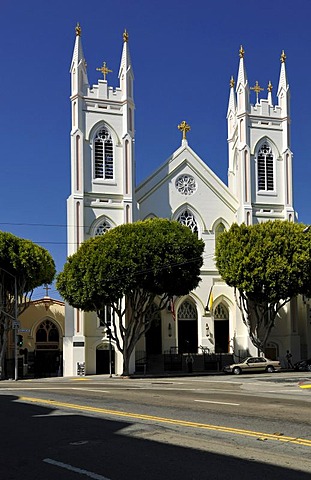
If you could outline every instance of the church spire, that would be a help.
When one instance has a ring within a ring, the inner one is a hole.
[[[230,83],[230,90],[228,106],[227,115],[227,119],[230,113],[231,112],[235,113],[236,109],[236,98],[234,90],[235,85],[235,81],[233,77],[234,76],[231,76]]]
[[[245,66],[244,61],[244,57],[245,51],[242,45],[240,46],[239,55],[240,59],[239,66],[237,81],[237,89],[241,86],[245,87],[247,83],[247,78]]]
[[[279,81],[278,89],[277,94],[279,97],[281,89],[285,89],[284,90],[286,93],[288,89],[289,88],[287,79],[285,63],[286,63],[286,56],[284,51],[283,49],[280,59],[281,63],[281,67]]]
[[[228,106],[227,113],[228,138],[228,141],[233,137],[235,129],[236,123],[236,110],[237,106],[236,103],[236,95],[234,90],[235,84],[235,82],[233,76],[231,76],[230,83],[230,90]]]
[[[289,86],[286,73],[286,56],[284,50],[283,50],[280,58],[281,64],[280,74],[278,88],[277,93],[278,101],[278,105],[281,107],[283,115],[289,117],[290,113],[290,93]]]
[[[85,60],[83,52],[82,43],[81,39],[82,31],[81,27],[79,23],[78,22],[75,28],[76,38],[75,43],[72,60],[70,72],[72,72],[73,66],[75,65],[77,66],[81,61]]]
[[[244,112],[248,110],[249,98],[249,90],[248,83],[245,66],[244,61],[244,56],[245,52],[242,44],[239,51],[239,57],[240,57],[238,73],[236,88],[237,96],[237,107],[240,112],[244,111]]]
[[[129,38],[129,35],[126,29],[125,29],[123,33],[123,48],[119,71],[120,85],[122,82],[122,75],[126,75],[130,69],[131,71],[132,69],[131,59],[130,55],[128,42]],[[132,78],[133,76],[133,72],[131,72]]]
[[[81,38],[82,32],[81,27],[79,23],[76,24],[75,31],[76,37],[71,65],[70,72],[72,76],[72,94],[78,93],[78,92],[82,85],[83,87],[88,86],[88,81],[86,69],[86,62],[83,51]],[[82,77],[82,82],[78,82],[80,77]]]

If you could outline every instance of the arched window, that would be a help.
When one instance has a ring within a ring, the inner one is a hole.
[[[272,149],[266,141],[259,150],[257,157],[257,166],[258,186],[258,190],[263,191],[274,191],[274,163]]]
[[[96,135],[94,142],[94,178],[99,179],[113,179],[114,174],[113,161],[113,142],[110,134],[106,128],[102,128]]]
[[[42,322],[37,330],[36,335],[36,342],[39,343],[58,343],[59,341],[59,332],[56,326],[53,322],[49,320],[46,320]]]
[[[182,224],[188,227],[192,230],[193,233],[198,233],[198,226],[196,220],[194,216],[189,210],[186,209],[178,216],[177,221]]]
[[[102,235],[106,233],[110,228],[111,230],[111,225],[105,218],[96,228],[94,234],[96,236]]]
[[[215,231],[215,246],[217,243],[217,241],[219,237],[219,235],[225,231],[225,225],[224,227],[223,223],[219,223],[216,228]]]
[[[178,320],[196,320],[197,318],[197,312],[195,306],[190,302],[186,300],[182,304],[179,308],[178,311]]]
[[[229,315],[228,310],[224,304],[220,303],[221,304],[218,304],[214,311],[214,319],[217,320],[225,320],[229,319]]]

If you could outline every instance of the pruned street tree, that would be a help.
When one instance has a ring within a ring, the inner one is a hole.
[[[305,231],[305,225],[284,221],[269,221],[250,226],[233,224],[230,229],[219,236],[216,248],[216,265],[223,280],[234,289],[238,306],[241,312],[243,321],[247,327],[251,341],[260,350],[263,352],[279,311],[284,305],[299,294],[311,297],[311,247],[310,234]]]
[[[150,219],[116,227],[103,235],[88,240],[82,244],[77,252],[68,258],[63,270],[57,277],[57,288],[65,300],[72,306],[85,311],[94,311],[108,330],[118,349],[123,354],[123,375],[129,375],[129,361],[137,342],[150,328],[155,314],[166,306],[170,298],[187,294],[200,283],[200,268],[203,262],[204,243],[188,228],[175,221],[163,219]],[[105,314],[105,309],[108,305],[113,311],[111,324],[108,324]],[[159,300],[156,309],[151,308],[157,296]]]
[[[42,247],[28,240],[16,236],[7,232],[0,232],[0,359],[1,379],[4,375],[4,364],[7,351],[8,333],[12,328],[16,313],[21,314],[29,305],[33,291],[37,287],[44,284],[48,284],[52,282],[56,273],[54,261],[48,251]]]

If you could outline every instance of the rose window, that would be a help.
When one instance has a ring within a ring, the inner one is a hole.
[[[182,194],[183,195],[192,195],[197,189],[197,185],[195,180],[191,175],[185,174],[180,176],[176,179],[175,185],[178,192]]]

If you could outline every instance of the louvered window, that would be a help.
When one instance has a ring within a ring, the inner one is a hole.
[[[257,159],[258,165],[258,190],[265,191],[274,191],[274,173],[273,156],[271,147],[265,142],[260,149],[258,155]]]
[[[111,136],[109,132],[104,128],[98,132],[96,136],[94,141],[95,151],[94,174],[94,178],[109,179],[113,179],[113,144]]]

